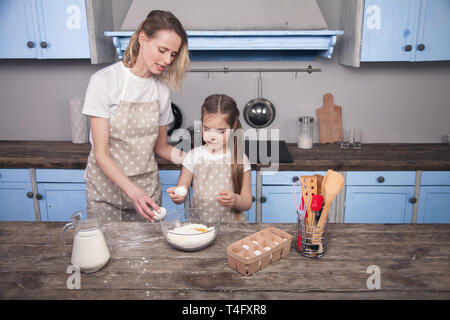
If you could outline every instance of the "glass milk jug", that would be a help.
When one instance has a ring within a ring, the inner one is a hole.
[[[300,127],[297,143],[298,148],[303,149],[310,149],[313,147],[314,129],[314,117],[303,116],[299,117]]]
[[[72,265],[77,265],[80,269],[81,272],[89,273],[98,271],[99,270],[106,265],[110,257],[110,253],[108,248],[102,231],[101,230],[101,222],[100,217],[96,212],[83,210],[74,213],[71,217],[71,222],[65,225],[61,234],[61,250],[64,255],[65,235],[66,230],[71,229],[75,229],[71,260]]]

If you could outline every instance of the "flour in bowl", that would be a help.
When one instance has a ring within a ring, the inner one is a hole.
[[[192,249],[200,247],[209,243],[215,238],[215,232],[214,227],[208,227],[202,224],[187,224],[168,231],[166,236],[168,241],[174,245],[180,247],[187,249]]]

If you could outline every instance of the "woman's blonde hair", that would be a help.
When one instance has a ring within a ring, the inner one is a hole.
[[[160,76],[174,91],[179,91],[183,79],[186,71],[190,68],[190,62],[188,48],[188,40],[186,32],[178,19],[169,11],[153,10],[147,16],[136,31],[131,37],[128,46],[124,53],[123,60],[124,65],[130,68],[135,65],[140,49],[140,45],[138,40],[140,32],[144,32],[147,37],[150,38],[154,37],[157,32],[163,30],[167,30],[174,31],[182,40],[180,48],[178,53],[171,64],[167,68]]]

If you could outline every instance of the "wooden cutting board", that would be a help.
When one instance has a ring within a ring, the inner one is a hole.
[[[334,99],[332,93],[326,93],[323,98],[324,102],[321,108],[317,109],[317,113],[319,129],[320,143],[332,143],[342,141],[343,136],[342,115],[342,107],[334,105]]]

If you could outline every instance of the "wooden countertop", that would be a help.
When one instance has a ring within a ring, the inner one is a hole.
[[[314,144],[314,148],[306,150],[298,149],[293,143],[288,146],[294,162],[279,164],[279,170],[323,170],[332,169],[336,171],[394,171],[399,170],[412,171],[423,170],[450,171],[450,146],[446,144],[363,144],[363,150],[343,150],[336,144]],[[91,144],[74,144],[69,141],[0,141],[0,168],[50,168],[85,169]],[[163,170],[180,169],[180,167],[158,157],[159,168]],[[253,169],[260,169],[262,165],[253,165]]]
[[[227,300],[240,299],[284,299],[288,300],[323,299],[450,299],[450,224],[400,224],[396,225],[362,224],[329,224],[326,236],[328,242],[326,254],[319,261],[299,256],[293,247],[288,255],[248,277],[243,276],[228,266],[226,248],[229,244],[272,225],[295,236],[296,224],[276,224],[222,225],[217,239],[209,247],[197,252],[184,252],[173,249],[164,239],[158,224],[139,222],[117,222],[104,224],[103,230],[111,255],[108,264],[97,273],[81,274],[79,290],[67,288],[66,281],[71,274],[65,272],[69,265],[73,239],[73,231],[68,231],[65,249],[68,256],[60,256],[59,245],[60,233],[64,224],[60,222],[0,222],[0,299],[206,299]],[[380,270],[380,289],[367,289],[368,278],[374,273],[367,273],[368,266],[378,266]]]

